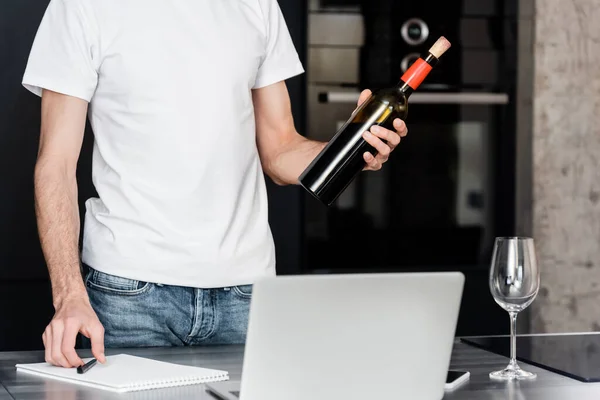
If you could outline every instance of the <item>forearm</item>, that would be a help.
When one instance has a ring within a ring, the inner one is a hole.
[[[295,130],[290,101],[285,82],[282,81],[253,91],[253,101],[257,131],[257,144],[263,170],[269,175],[274,182],[281,185],[292,184],[298,184],[298,178],[326,145],[326,143],[307,140]],[[392,148],[398,145],[401,136],[406,136],[406,126],[398,119],[393,122],[398,134],[389,130],[374,128],[362,137],[378,152],[376,157],[367,151],[363,155],[367,170],[378,170],[387,159]],[[370,95],[370,91],[366,90],[361,93],[358,104],[364,102]]]
[[[327,143],[310,140],[296,133],[293,140],[282,146],[280,150],[269,164],[268,170],[268,174],[276,183],[281,185],[294,184],[298,184],[298,179],[300,175],[325,146]]]
[[[66,168],[54,165],[51,161],[41,158],[36,165],[35,174],[35,202],[36,214],[41,245],[48,268],[52,285],[53,299],[55,307],[71,297],[86,297],[86,292],[81,275],[78,243],[80,229],[76,178],[74,174],[69,174]]]

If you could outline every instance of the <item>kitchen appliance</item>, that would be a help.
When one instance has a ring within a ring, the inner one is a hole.
[[[515,228],[515,181],[517,0],[463,0],[408,2],[389,0],[314,0],[309,13],[308,102],[307,137],[327,142],[355,108],[361,90],[385,87],[395,83],[412,62],[440,36],[446,36],[453,47],[412,97],[407,119],[408,133],[381,171],[361,173],[330,208],[305,195],[305,226],[306,270],[315,273],[361,271],[460,270],[467,276],[465,294],[480,302],[462,301],[470,315],[499,316],[492,305],[480,300],[490,295],[478,286],[487,287],[487,273],[495,236],[513,236]],[[465,332],[503,333],[506,329],[500,321],[481,329],[474,320]],[[484,313],[477,307],[489,307]]]

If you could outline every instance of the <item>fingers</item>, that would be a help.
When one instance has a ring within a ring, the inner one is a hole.
[[[382,163],[370,153],[369,152],[365,152],[363,156],[364,159],[367,164],[367,165],[366,169],[376,171],[382,168]]]
[[[91,342],[92,352],[94,356],[100,363],[104,363],[106,361],[104,351],[105,353],[104,342],[104,328],[98,320],[89,330],[89,338]]]
[[[373,126],[370,130],[370,132],[381,139],[385,140],[392,149],[396,147],[400,142],[401,139],[398,133],[392,131],[378,126]]]
[[[104,329],[94,312],[89,303],[80,299],[74,299],[62,304],[56,312],[55,316],[44,332],[42,338],[45,348],[45,357],[47,362],[53,365],[69,368],[80,366],[84,364],[82,359],[78,355],[75,349],[76,341],[79,331],[92,340],[93,347],[92,351],[97,360],[103,363],[105,362],[104,351]]]
[[[364,89],[366,90],[362,91],[359,97],[357,105],[359,106],[373,93],[368,89]]]
[[[398,134],[402,137],[404,137],[407,135],[408,131],[407,127],[404,121],[400,119],[395,119],[393,123],[394,128]]]
[[[43,343],[45,348],[45,361],[48,363],[53,364],[51,360],[52,360],[52,356],[50,343],[52,343],[51,330],[50,332],[49,325],[44,332],[42,336]]]
[[[368,131],[363,133],[363,137],[370,145],[374,147],[378,154],[377,158],[381,158],[384,163],[390,155],[391,149],[388,145],[383,142],[380,138],[376,136],[372,133]]]
[[[76,318],[69,319],[54,319],[47,327],[42,336],[45,349],[45,361],[50,364],[66,368],[76,367],[84,364],[82,359],[77,354],[75,348],[77,335],[79,331],[80,324]]]
[[[72,367],[62,352],[62,342],[64,330],[64,326],[62,320],[53,320],[50,324],[50,330],[52,338],[49,344],[51,348],[51,354],[50,363],[57,366],[61,366],[67,368]]]
[[[76,339],[78,334],[80,325],[78,323],[76,319],[72,319],[65,322],[65,327],[62,339],[62,343],[61,348],[62,353],[68,362],[72,367],[79,366],[84,364],[83,360],[78,356],[75,350]]]

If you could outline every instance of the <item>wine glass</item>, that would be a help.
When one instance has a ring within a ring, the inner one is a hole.
[[[517,313],[523,310],[533,302],[539,290],[540,278],[533,238],[524,237],[498,237],[495,241],[489,276],[489,282],[490,290],[496,302],[509,313],[511,326],[510,331],[510,362],[505,369],[489,373],[491,378],[507,380],[514,379],[530,379],[535,378],[536,374],[522,370],[518,365],[516,359],[516,325]]]

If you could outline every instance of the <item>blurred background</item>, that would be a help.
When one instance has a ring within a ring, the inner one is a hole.
[[[519,317],[520,332],[600,331],[600,127],[600,31],[595,24],[600,18],[596,0],[424,0],[417,2],[394,0],[278,0],[307,73],[288,82],[297,129],[309,138],[328,141],[352,112],[361,90],[390,86],[442,34],[454,44],[409,103],[408,134],[381,172],[362,174],[329,209],[296,187],[278,187],[269,181],[270,220],[277,247],[278,273],[282,275],[404,271],[462,271],[467,278],[457,332],[458,336],[508,333],[508,318],[489,293],[487,276],[495,236],[527,235],[535,238],[542,275],[542,288],[533,306]],[[0,10],[0,316],[0,351],[42,348],[41,333],[53,315],[49,279],[38,241],[33,205],[33,177],[40,123],[40,101],[20,86],[31,43],[49,0],[3,0]],[[78,172],[81,217],[85,200],[96,194],[91,179],[92,132],[88,126]]]

